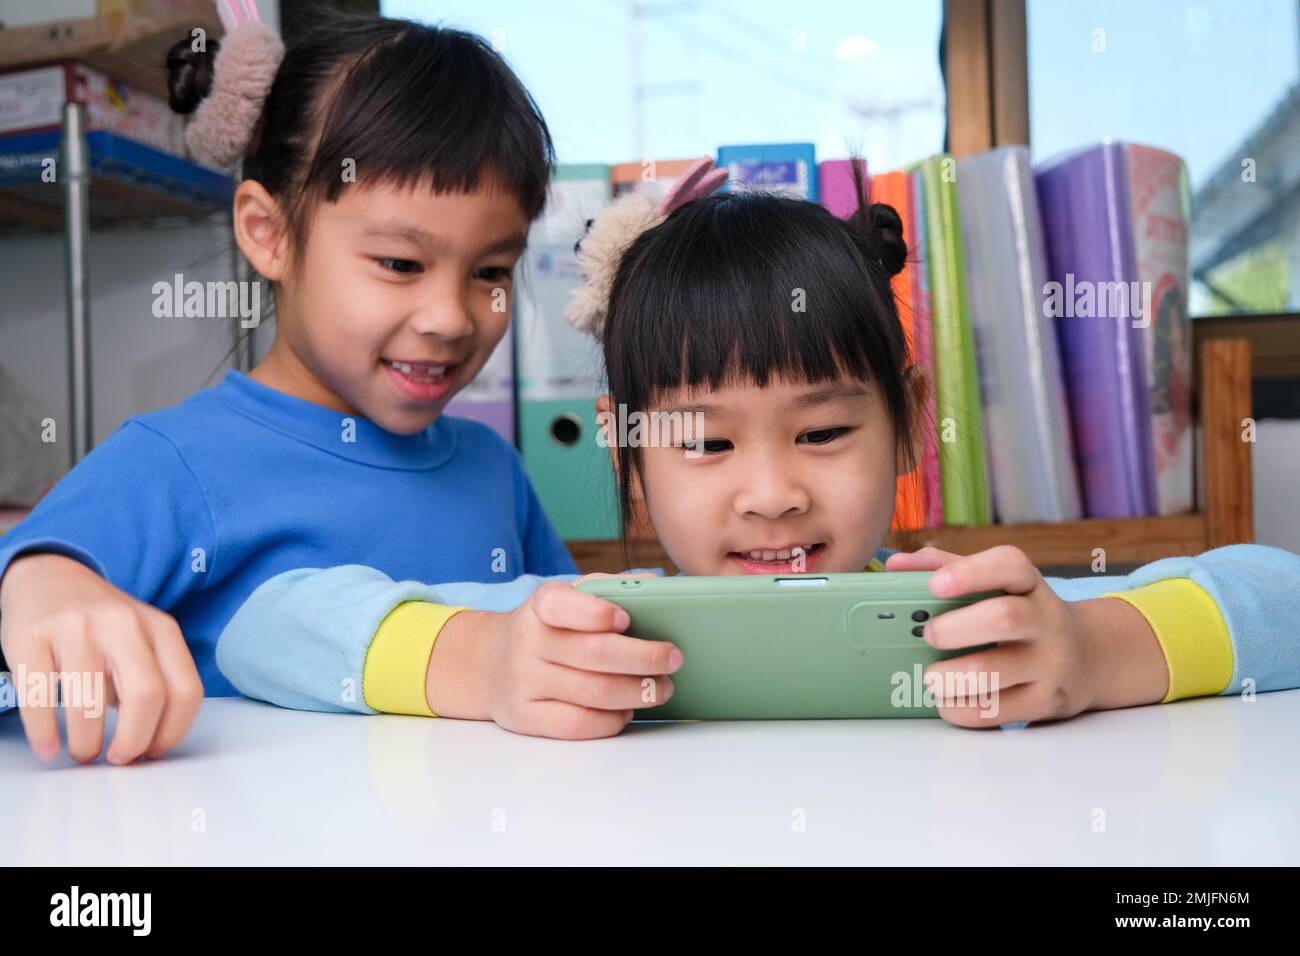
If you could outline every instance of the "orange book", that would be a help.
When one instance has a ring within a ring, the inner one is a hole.
[[[657,198],[662,198],[677,180],[697,159],[653,160],[626,162],[613,165],[610,169],[610,175],[614,198],[637,189],[648,190]]]
[[[908,248],[908,260],[902,271],[892,278],[891,284],[908,349],[909,362],[917,362],[915,330],[914,325],[918,315],[913,300],[913,264],[916,251],[916,237],[907,235],[907,224],[911,221],[912,191],[911,175],[902,171],[892,171],[872,176],[870,182],[871,202],[889,204],[897,211],[904,226],[904,240]],[[923,497],[923,457],[919,447],[916,451],[918,463],[913,471],[897,478],[895,504],[891,530],[925,528]]]

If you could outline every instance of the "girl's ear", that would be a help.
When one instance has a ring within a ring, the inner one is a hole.
[[[236,241],[241,251],[255,270],[272,283],[280,281],[286,270],[286,247],[282,211],[279,204],[259,182],[244,179],[237,188],[234,199],[234,230]]]
[[[604,434],[604,442],[610,457],[616,478],[618,474],[618,462],[616,442],[617,438],[617,432],[611,430],[617,427],[612,412],[612,403],[608,394],[600,394],[596,400],[596,410],[598,426]]]
[[[904,374],[904,384],[909,406],[909,419],[912,425],[910,435],[899,441],[896,456],[896,475],[910,474],[920,461],[924,446],[924,433],[927,426],[926,417],[930,387],[928,376],[920,366],[913,364],[907,368]]]

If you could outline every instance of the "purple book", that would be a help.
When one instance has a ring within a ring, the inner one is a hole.
[[[447,415],[474,420],[490,427],[512,445],[516,445],[514,400],[513,349],[513,329],[508,327],[506,333],[479,374],[448,403],[444,410]]]
[[[1145,306],[1136,261],[1126,153],[1122,143],[1108,142],[1050,160],[1036,169],[1036,183],[1049,258],[1049,281],[1043,292],[1045,315],[1055,316],[1069,397],[1074,444],[1082,480],[1086,514],[1091,518],[1137,517],[1156,513],[1156,486],[1144,351]]]
[[[818,191],[820,204],[838,218],[845,219],[858,210],[858,196],[853,173],[852,160],[825,160],[818,164]],[[865,160],[857,159],[864,190],[869,194],[869,179]]]

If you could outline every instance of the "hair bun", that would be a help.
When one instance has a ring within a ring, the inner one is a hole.
[[[870,218],[875,240],[873,244],[876,254],[887,274],[891,277],[901,272],[906,263],[907,251],[901,218],[893,206],[883,203],[873,203],[870,208]]]
[[[191,39],[187,38],[176,42],[168,51],[166,59],[168,82],[169,106],[174,112],[185,115],[192,113],[211,90],[214,76],[213,62],[220,43],[213,39],[207,41],[205,51],[194,51]]]

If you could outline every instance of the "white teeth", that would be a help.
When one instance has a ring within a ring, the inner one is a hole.
[[[444,376],[447,366],[414,365],[407,363],[388,360],[387,364],[403,374],[420,381],[429,382],[437,382]]]
[[[778,551],[768,550],[754,550],[747,552],[739,552],[747,554],[752,560],[772,561],[779,560],[783,561],[788,560],[796,555],[807,556],[816,545],[805,545],[782,549]]]

